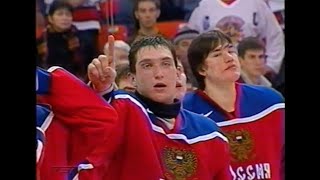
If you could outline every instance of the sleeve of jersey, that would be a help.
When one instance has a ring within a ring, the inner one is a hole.
[[[36,105],[36,146],[37,144],[36,153],[36,161],[37,165],[40,164],[41,159],[44,150],[45,142],[45,133],[47,129],[51,123],[53,117],[53,113],[50,109],[49,107],[44,106],[40,105]]]
[[[258,21],[258,25],[262,33],[261,36],[265,38],[266,42],[267,66],[271,67],[277,74],[280,70],[280,68],[284,57],[285,51],[284,34],[279,23],[278,22],[275,16],[269,7],[262,1],[257,1],[260,17]]]
[[[49,106],[39,105],[37,103],[36,108],[36,173],[37,179],[40,179],[40,167],[42,166],[42,162],[43,156],[45,149],[45,135],[47,128],[48,128],[52,121],[53,116],[53,112],[51,111]]]
[[[116,111],[100,96],[95,93],[91,88],[74,76],[62,68],[53,67],[47,70],[50,72],[51,80],[50,92],[48,96],[48,102],[52,107],[54,113],[55,111],[55,116],[70,128],[75,128],[86,137],[87,141],[83,146],[86,147],[85,152],[88,152],[86,156],[77,167],[75,173],[70,175],[68,179],[92,180],[99,179],[99,176],[97,168],[103,166],[107,159],[110,150],[110,146],[113,146],[114,140],[112,134],[117,131],[117,127],[118,117]]]

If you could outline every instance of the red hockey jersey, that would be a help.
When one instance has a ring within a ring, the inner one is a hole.
[[[130,95],[122,91],[113,91],[111,97],[111,103],[118,113],[120,123],[119,124],[120,129],[115,137],[121,138],[121,143],[115,154],[110,154],[113,158],[106,166],[104,180],[176,180],[180,179],[189,180],[231,180],[229,149],[226,137],[220,133],[216,123],[205,117],[182,109],[176,119],[173,130],[167,131],[161,126],[157,124],[157,118],[145,104],[133,95]]]
[[[42,96],[38,99],[38,103],[50,104],[55,115],[50,125],[45,132],[46,139],[45,148],[42,164],[40,171],[41,180],[62,180],[71,179],[90,180],[101,179],[98,169],[105,164],[108,147],[108,143],[114,143],[109,141],[109,137],[115,129],[117,121],[117,115],[115,111],[104,99],[100,97],[85,84],[64,69],[57,67],[53,67],[46,71],[38,68],[36,75],[36,83],[37,95]]]
[[[242,84],[236,84],[237,94],[236,104],[234,113],[227,113],[214,102],[202,91],[198,91],[186,94],[183,105],[186,109],[203,115],[209,117],[215,121],[222,130],[229,140],[232,158],[231,164],[237,179],[246,180],[278,180],[282,179],[281,169],[282,163],[284,143],[284,110],[285,106],[283,97],[274,90],[265,87]]]
[[[53,116],[53,112],[51,111],[50,107],[46,106],[36,105],[36,146],[37,144],[36,151],[36,162],[37,176],[37,180],[40,180],[40,174],[39,167],[41,167],[43,154],[44,150],[45,142],[45,132],[51,123],[52,121]]]

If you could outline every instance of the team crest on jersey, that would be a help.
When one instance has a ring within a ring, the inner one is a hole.
[[[244,130],[235,130],[233,131],[225,132],[225,134],[227,137],[228,138],[231,150],[232,160],[238,162],[243,162],[253,158],[252,152],[253,148],[253,141],[251,136],[249,132]]]
[[[191,177],[195,172],[197,168],[197,159],[196,155],[193,151],[189,150],[166,147],[163,151],[163,159],[165,166],[166,170],[166,174],[165,175],[167,180],[185,180]]]
[[[241,17],[230,15],[232,16],[228,16],[224,17],[217,22],[216,28],[220,29],[222,31],[231,38],[232,42],[236,44],[240,42],[243,38],[244,37],[243,28],[245,22]]]

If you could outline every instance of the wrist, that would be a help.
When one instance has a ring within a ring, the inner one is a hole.
[[[104,95],[109,93],[113,90],[117,88],[118,87],[114,84],[116,83],[111,83],[110,85],[102,86],[96,86],[94,85],[89,81],[88,85],[97,93],[103,96]]]
[[[102,96],[109,93],[113,90],[114,90],[115,87],[113,83],[109,84],[111,85],[104,87],[106,88],[100,88],[100,90],[95,92],[99,93],[101,96]]]

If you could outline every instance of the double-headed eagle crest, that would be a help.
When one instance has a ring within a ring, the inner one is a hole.
[[[242,162],[246,161],[251,158],[252,158],[252,154],[253,144],[252,138],[249,132],[244,130],[232,130],[234,131],[225,132],[225,134],[227,137],[228,138],[231,150],[232,160],[238,162]]]
[[[197,168],[197,160],[196,156],[194,152],[190,150],[186,150],[173,148],[168,148],[168,147],[163,150],[163,158],[165,166],[167,172],[166,175],[166,179],[173,180],[185,180],[190,177],[194,174]]]

